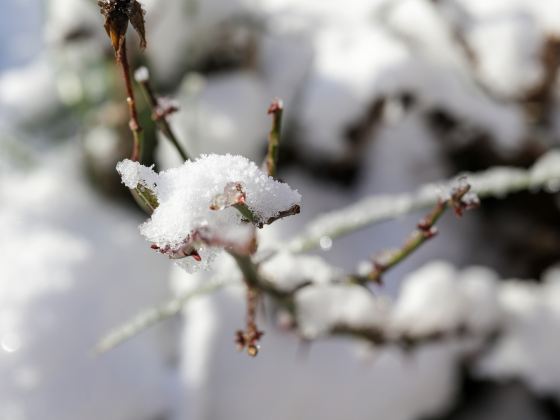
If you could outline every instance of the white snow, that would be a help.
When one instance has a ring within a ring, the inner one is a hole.
[[[270,118],[265,114],[274,95],[268,90],[264,80],[256,74],[246,71],[234,71],[226,74],[205,78],[190,75],[184,80],[178,95],[179,111],[172,121],[179,135],[185,142],[190,153],[196,156],[202,153],[213,153],[222,154],[229,153],[240,154],[252,159],[259,159],[266,145],[266,137],[271,125]]]
[[[458,273],[458,277],[460,292],[465,303],[466,310],[463,315],[464,319],[463,322],[468,331],[480,334],[490,333],[497,328],[501,321],[501,314],[498,303],[498,275],[489,268],[479,267],[471,267],[463,270]]]
[[[300,203],[302,197],[286,184],[276,181],[263,172],[253,163],[242,156],[222,155],[206,155],[194,161],[187,161],[183,166],[156,174],[154,171],[137,163],[126,160],[120,163],[117,168],[121,174],[124,184],[133,189],[139,183],[151,189],[156,195],[159,205],[149,220],[139,228],[143,236],[161,249],[176,249],[182,246],[198,228],[209,229],[212,234],[218,234],[223,230],[243,224],[242,216],[236,209],[229,207],[219,210],[210,210],[215,197],[224,193],[224,189],[228,184],[235,183],[240,184],[246,196],[244,202],[259,222],[265,223],[270,219]],[[190,271],[207,267],[218,251],[202,244],[198,249],[202,260],[198,262],[191,258],[184,258],[177,263]]]
[[[150,74],[148,68],[144,66],[142,66],[135,71],[134,76],[135,80],[140,83],[149,81],[150,77]]]
[[[234,153],[261,161],[271,120],[265,111],[274,96],[286,101],[283,141],[291,141],[302,157],[345,159],[352,148],[346,140],[347,126],[364,118],[367,106],[384,97],[389,101],[369,147],[359,151],[366,168],[355,188],[338,189],[295,171],[285,171],[291,185],[305,186],[306,214],[270,226],[259,239],[261,248],[276,249],[289,234],[302,234],[289,246],[299,252],[308,238],[321,247],[324,258],[280,253],[261,264],[264,276],[282,290],[291,290],[309,281],[314,284],[297,292],[298,319],[303,335],[316,338],[339,323],[417,336],[464,327],[481,337],[497,328],[503,333],[479,367],[481,373],[497,379],[520,377],[538,392],[560,396],[560,375],[557,360],[560,291],[558,271],[551,271],[541,286],[512,281],[499,284],[493,271],[479,267],[460,270],[439,261],[410,274],[393,307],[383,295],[396,288],[402,273],[419,264],[416,256],[389,274],[397,279],[376,296],[363,289],[336,284],[342,273],[335,265],[354,266],[372,250],[401,240],[416,220],[402,220],[337,241],[338,233],[428,207],[440,195],[436,183],[411,194],[397,194],[450,175],[441,155],[442,146],[426,127],[426,113],[442,109],[459,122],[462,131],[446,138],[445,147],[464,146],[469,131],[488,133],[488,142],[503,158],[517,152],[533,136],[521,98],[542,79],[542,45],[547,36],[560,34],[560,2],[549,0],[464,0],[432,2],[421,0],[349,0],[345,2],[318,0],[143,0],[147,9],[148,48],[145,53],[154,80],[178,98],[181,108],[171,121],[191,154],[203,158],[159,174],[135,162],[123,161],[118,165],[126,187],[143,186],[155,192],[161,207],[140,229],[148,240],[160,246],[180,246],[194,228],[209,228],[225,242],[247,242],[254,233],[232,207],[212,212],[208,206],[229,182],[239,182],[247,194],[246,202],[263,219],[300,201],[301,197],[286,185],[272,181],[244,158],[203,153]],[[294,332],[283,330],[272,305],[259,320],[266,333],[258,360],[249,360],[233,351],[233,332],[244,325],[245,307],[240,275],[229,255],[216,263],[219,275],[238,285],[186,306],[179,358],[182,387],[169,389],[169,375],[158,344],[175,348],[178,339],[149,333],[97,360],[83,357],[106,331],[163,298],[167,265],[136,237],[134,214],[118,210],[85,188],[76,168],[77,152],[51,161],[43,155],[31,162],[49,160],[48,167],[25,175],[12,173],[14,165],[1,165],[0,196],[0,253],[0,377],[0,418],[55,420],[105,418],[151,420],[180,407],[177,420],[320,418],[324,420],[363,419],[408,420],[438,414],[453,401],[461,345],[452,342],[431,344],[406,354],[396,349],[365,349],[354,340],[336,339],[311,344],[307,358]],[[26,68],[0,74],[0,123],[36,122],[57,112],[63,121],[74,123],[70,110],[79,106],[89,121],[96,120],[100,103],[108,99],[122,102],[113,80],[115,68],[99,10],[91,0],[49,0],[46,4],[46,54]],[[499,197],[520,189],[560,191],[559,152],[546,154],[532,169],[498,168],[469,178],[478,193]],[[476,242],[475,218],[451,225],[419,258],[455,255],[459,262]],[[197,64],[225,44],[251,46],[251,60],[209,75],[194,73]],[[117,131],[82,126],[87,148],[98,163],[116,147]],[[190,270],[206,267],[217,250],[202,248],[200,264],[189,257],[180,262]],[[208,273],[188,277],[178,269],[173,278],[185,289],[208,280]],[[462,34],[477,59],[471,63],[454,40],[454,29]],[[67,35],[81,29],[94,35],[87,41],[62,42]],[[401,93],[411,93],[416,101],[408,111],[398,103]],[[0,159],[14,160],[12,148],[3,145]],[[22,40],[9,40],[11,50],[18,50]],[[130,34],[131,56],[137,40]],[[168,402],[167,395],[177,393],[177,401]],[[319,218],[328,209],[343,209]],[[316,220],[306,228],[300,221]]]
[[[120,175],[121,175],[123,184],[130,189],[137,188],[139,185],[147,188],[155,193],[158,191],[158,175],[153,171],[153,167],[147,167],[136,161],[132,161],[127,159],[118,163],[116,168]]]
[[[483,335],[496,329],[500,322],[497,300],[497,276],[490,270],[479,267],[475,267],[459,272],[450,264],[443,262],[432,262],[407,277],[404,282],[393,312],[391,328],[411,336],[428,336],[433,333],[455,332],[462,328],[466,328],[469,333],[475,335]]]
[[[345,26],[328,27],[315,35],[314,40],[315,58],[303,94],[300,117],[303,133],[304,147],[308,147],[311,153],[319,153],[329,156],[341,156],[346,148],[345,131],[351,124],[361,117],[365,111],[379,96],[392,93],[402,87],[402,78],[396,76],[396,72],[410,56],[404,47],[388,34],[370,24],[351,22],[352,30]]]
[[[558,327],[560,323],[560,269],[551,269],[544,277],[542,286],[537,284],[518,281],[508,281],[499,289],[499,303],[504,313],[504,330],[498,338],[496,345],[480,362],[478,368],[481,375],[500,379],[521,378],[533,389],[542,394],[560,397],[560,370],[557,363],[558,347],[560,340],[560,335]]]
[[[374,299],[369,291],[360,286],[338,285],[316,285],[318,286],[304,288],[296,294],[297,314],[298,327],[304,337],[312,339],[327,333],[334,327],[341,326],[360,328],[367,328],[383,330],[387,320],[388,307],[382,299]]]
[[[53,69],[46,58],[40,58],[22,69],[14,69],[0,74],[0,117],[4,117],[12,123],[17,122],[29,122],[47,115],[52,109],[58,105],[57,96],[56,83]]]
[[[342,276],[341,270],[328,264],[323,258],[316,256],[294,255],[287,252],[279,252],[272,258],[263,263],[262,267],[263,275],[281,290],[288,291],[294,290],[297,287],[310,282],[320,284],[326,284],[331,283]]]
[[[3,173],[0,182],[0,252],[2,256],[0,267],[0,414],[2,419],[85,420],[101,419],[150,420],[164,412],[169,403],[167,393],[171,385],[171,376],[165,362],[164,330],[160,328],[104,356],[94,357],[93,351],[97,341],[110,329],[148,305],[165,297],[165,286],[160,277],[166,273],[165,265],[138,241],[134,216],[107,202],[88,188],[80,171],[80,155],[77,147],[63,148],[59,147],[35,160],[35,166],[22,170]]]
[[[45,27],[45,38],[50,45],[63,44],[64,38],[76,31],[84,31],[88,36],[95,35],[98,40],[104,40],[106,36],[103,26],[103,21],[98,8],[95,4],[86,0],[47,0],[45,6],[45,12],[47,16]]]
[[[426,336],[433,332],[448,331],[453,331],[459,327],[463,320],[463,316],[468,310],[462,298],[454,269],[451,265],[441,262],[436,262],[428,265],[408,276],[403,283],[401,292],[392,315],[392,328],[412,336]]]
[[[320,418],[326,420],[339,420],[350,416],[355,420],[371,419],[371,412],[386,420],[400,420],[432,415],[446,408],[453,400],[456,389],[457,347],[452,345],[431,345],[411,354],[388,348],[372,349],[362,345],[353,339],[327,339],[309,343],[301,342],[292,331],[285,331],[275,319],[259,314],[258,324],[265,332],[258,358],[249,360],[246,355],[235,351],[231,333],[244,325],[244,289],[238,285],[195,300],[185,308],[181,352],[182,356],[181,375],[183,387],[175,420],[230,417],[251,420],[262,419],[264,412],[268,420],[278,420],[288,418]],[[302,303],[309,304],[302,315],[313,335],[323,331],[332,322],[363,322],[363,326],[380,326],[383,304],[373,302],[374,296],[364,290],[319,284],[310,288],[307,297],[303,294]],[[195,279],[176,269],[173,273],[173,282],[183,288],[197,282],[205,283],[208,275],[195,274]],[[235,280],[235,270],[229,257],[216,262],[217,276]],[[264,237],[277,235],[278,225],[274,225],[263,233]],[[250,405],[238,403],[250,399],[256,403]],[[310,267],[316,266],[318,261],[310,261]],[[317,393],[322,396],[318,404]],[[338,300],[348,298],[347,302]]]

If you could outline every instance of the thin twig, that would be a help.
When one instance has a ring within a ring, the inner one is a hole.
[[[168,116],[177,110],[175,106],[163,107],[151,84],[148,70],[144,66],[136,71],[135,78],[141,87],[143,94],[151,109],[152,113],[152,118],[160,131],[173,145],[184,161],[191,160],[190,156],[180,143],[168,120]]]
[[[127,43],[126,34],[129,23],[133,26],[140,38],[140,48],[145,48],[147,44],[146,38],[144,16],[145,12],[141,4],[136,0],[121,1],[119,0],[98,0],[97,3],[101,13],[105,19],[104,27],[111,41],[114,50],[117,63],[120,65],[122,72],[127,94],[127,101],[130,117],[129,126],[133,136],[133,148],[131,156],[131,160],[136,161],[140,161],[142,157],[142,129],[139,122],[131,78],[130,67],[127,54]]]
[[[272,128],[268,137],[268,150],[266,160],[266,165],[268,173],[271,177],[277,177],[277,166],[279,154],[279,147],[282,123],[283,109],[283,101],[276,99],[270,106],[267,113],[272,116]]]
[[[258,329],[256,321],[256,315],[259,301],[260,293],[257,288],[247,286],[247,323],[245,331],[239,330],[236,333],[236,342],[239,352],[246,348],[248,356],[257,357],[260,348],[259,343],[260,339],[264,334],[264,332]]]
[[[129,124],[130,129],[133,135],[133,150],[131,156],[131,160],[136,161],[140,161],[142,157],[142,149],[143,145],[142,128],[139,121],[130,72],[130,66],[128,60],[126,44],[126,37],[124,37],[122,44],[116,54],[117,60],[121,68],[126,89],[127,97],[127,103],[130,117]]]
[[[279,248],[286,249],[295,253],[307,252],[319,247],[322,238],[335,239],[352,233],[369,226],[388,220],[394,219],[406,214],[429,208],[437,203],[442,188],[446,188],[454,181],[445,181],[440,183],[429,184],[421,187],[415,192],[395,195],[384,195],[367,197],[349,206],[319,216],[304,228],[302,233],[294,238],[287,244],[280,244]],[[529,169],[524,169],[505,167],[496,167],[482,172],[471,174],[466,174],[472,187],[472,191],[482,198],[503,198],[507,195],[526,190],[535,191],[560,183],[560,151],[554,150],[545,155]]]
[[[269,225],[276,221],[280,220],[287,217],[296,215],[300,213],[301,209],[300,205],[296,204],[289,208],[290,209],[280,211],[274,216],[273,216],[266,220],[259,222],[258,227],[262,228],[265,225]]]
[[[284,307],[289,308],[293,308],[293,296],[295,292],[286,292],[277,288],[267,280],[263,278],[259,272],[259,266],[252,259],[250,255],[242,255],[229,251],[230,255],[234,258],[240,270],[247,289],[247,323],[245,331],[240,330],[236,332],[236,337],[235,342],[239,350],[246,348],[249,355],[254,357],[258,354],[259,348],[259,341],[264,333],[258,329],[256,322],[256,311],[261,294],[268,296]]]
[[[449,330],[432,331],[421,335],[413,335],[405,333],[395,334],[391,334],[376,328],[365,328],[357,327],[345,324],[340,324],[332,327],[329,332],[328,336],[350,337],[365,340],[376,346],[396,346],[406,350],[411,350],[421,345],[425,345],[431,343],[440,343],[447,340],[458,339],[481,336],[485,342],[490,342],[500,335],[500,326],[496,325],[493,329],[486,331],[481,334],[475,331],[470,330],[466,325],[460,325]]]
[[[471,188],[469,184],[463,184],[453,190],[451,197],[448,199],[440,199],[429,213],[417,224],[417,228],[408,238],[400,249],[382,253],[379,257],[375,258],[373,264],[373,269],[366,276],[357,278],[363,282],[367,281],[381,284],[382,280],[382,275],[408,257],[427,241],[435,236],[437,233],[436,223],[449,207],[453,207],[457,215],[461,216],[464,210],[473,208],[479,204],[478,199],[468,202],[463,202],[464,198]]]

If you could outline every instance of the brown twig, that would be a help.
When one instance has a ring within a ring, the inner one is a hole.
[[[129,123],[129,127],[133,135],[133,149],[131,157],[131,160],[136,161],[140,161],[142,156],[142,128],[139,121],[130,72],[130,66],[128,61],[126,43],[126,36],[121,46],[117,52],[116,57],[117,57],[117,61],[121,68],[126,89],[127,97],[126,102],[127,102],[130,118]]]
[[[268,219],[258,223],[257,226],[260,228],[264,227],[264,225],[269,225],[278,220],[291,216],[299,214],[301,210],[300,206],[296,204],[289,208],[289,209],[278,212],[276,215]]]
[[[273,120],[272,123],[272,127],[268,137],[268,150],[266,160],[266,166],[268,173],[271,177],[276,177],[277,173],[277,166],[279,154],[279,145],[281,132],[283,112],[283,102],[277,98],[270,106],[267,113],[272,116]]]
[[[247,289],[247,305],[248,311],[246,331],[237,331],[235,342],[240,350],[246,347],[249,355],[256,356],[258,352],[258,342],[264,333],[257,328],[256,319],[256,311],[258,300],[261,295],[265,295],[271,298],[278,304],[292,312],[295,306],[293,297],[298,290],[311,284],[307,282],[304,286],[298,287],[291,291],[286,291],[279,289],[273,284],[259,274],[259,265],[254,262],[250,255],[242,255],[229,250],[230,255],[234,258],[241,273]]]
[[[259,292],[270,292],[271,290],[260,277],[258,270],[258,266],[254,263],[250,257],[229,252],[235,260],[242,274],[247,290],[247,323],[245,331],[240,330],[236,332],[236,337],[235,342],[239,351],[242,351],[245,347],[249,355],[253,357],[257,356],[259,349],[259,341],[264,333],[258,329],[256,322],[256,312],[258,304]]]
[[[131,160],[136,161],[140,161],[142,156],[142,129],[138,117],[131,77],[130,67],[127,54],[126,33],[129,22],[130,22],[139,35],[141,48],[146,48],[146,40],[144,24],[144,11],[140,3],[135,0],[99,0],[98,3],[101,13],[105,18],[105,22],[104,27],[110,39],[115,52],[116,60],[121,68],[125,85],[127,96],[127,103],[130,117],[129,126],[133,136],[133,148],[131,156]]]
[[[372,282],[380,284],[382,281],[382,275],[405,259],[427,241],[435,236],[438,232],[435,225],[440,218],[449,207],[452,207],[456,215],[460,217],[464,211],[478,206],[479,202],[475,195],[471,200],[464,200],[470,190],[471,186],[465,182],[453,189],[449,198],[439,200],[431,211],[417,224],[417,228],[408,238],[400,249],[384,252],[379,256],[374,258],[372,270],[365,276],[358,276],[353,278],[356,282],[361,283]]]
[[[352,337],[367,341],[376,346],[396,346],[406,350],[411,350],[421,345],[425,345],[431,343],[443,342],[447,340],[457,339],[480,336],[489,342],[495,339],[500,333],[500,327],[498,326],[481,334],[473,331],[463,324],[449,330],[439,330],[433,331],[423,334],[418,334],[412,335],[407,333],[393,334],[389,334],[377,328],[369,328],[357,327],[345,324],[339,324],[332,327],[327,335],[331,336]]]
[[[239,330],[236,333],[236,342],[239,352],[246,348],[248,356],[257,357],[260,348],[259,343],[260,338],[264,335],[264,332],[258,329],[256,322],[256,314],[258,306],[260,292],[255,287],[247,287],[247,323],[245,331]]]

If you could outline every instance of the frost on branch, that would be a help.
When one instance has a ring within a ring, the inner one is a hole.
[[[152,169],[127,159],[116,165],[123,182],[129,188],[144,187],[153,192],[159,203],[150,219],[139,227],[142,235],[152,243],[152,247],[174,259],[189,272],[208,267],[220,248],[235,248],[236,252],[249,253],[254,237],[254,226],[261,227],[283,217],[298,213],[301,200],[301,195],[286,184],[276,181],[263,172],[252,162],[242,156],[222,155],[205,155],[195,161],[187,161],[183,166],[156,174]]]

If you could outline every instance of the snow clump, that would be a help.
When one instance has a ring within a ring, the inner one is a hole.
[[[157,198],[158,206],[149,220],[140,226],[141,233],[157,249],[173,258],[178,259],[179,265],[189,272],[207,268],[217,254],[220,247],[224,247],[233,242],[247,242],[248,237],[245,233],[251,226],[234,206],[241,203],[252,212],[255,225],[261,226],[288,212],[297,213],[301,200],[301,195],[286,184],[277,181],[270,177],[245,157],[229,155],[205,155],[194,161],[188,161],[180,167],[157,173],[151,169],[129,160],[124,160],[117,165],[117,171],[121,174],[123,183],[132,190],[139,185],[151,190]],[[223,196],[230,197],[232,184],[239,190],[238,201],[216,208],[215,203],[222,201]],[[206,238],[211,237],[213,241],[198,240],[201,231]],[[191,247],[189,253],[185,252],[185,246]],[[196,258],[185,258],[192,255]]]

